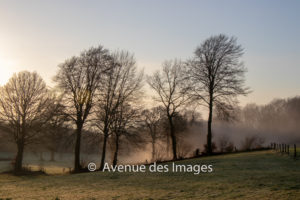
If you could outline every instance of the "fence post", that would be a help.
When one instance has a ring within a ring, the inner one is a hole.
[[[295,160],[297,155],[296,154],[296,144],[294,144],[294,158]]]
[[[279,152],[281,152],[281,144],[279,144]]]

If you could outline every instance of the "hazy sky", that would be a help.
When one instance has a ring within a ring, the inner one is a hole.
[[[202,41],[212,35],[224,33],[230,36],[236,36],[239,42],[246,49],[243,59],[248,70],[246,75],[247,81],[253,92],[245,98],[241,98],[242,104],[250,102],[266,103],[276,97],[286,97],[300,95],[300,1],[292,0],[247,1],[241,0],[231,1],[227,0],[209,1],[144,0],[94,1],[61,1],[29,1],[4,1],[0,0],[0,84],[5,83],[12,73],[21,70],[37,71],[50,84],[57,70],[57,65],[73,55],[77,55],[84,49],[101,44],[110,50],[124,49],[134,53],[139,67],[144,68],[147,74],[159,69],[163,61],[167,59],[179,58],[184,59],[192,57],[195,49]]]

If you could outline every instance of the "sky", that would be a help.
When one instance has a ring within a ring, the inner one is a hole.
[[[252,91],[247,97],[240,97],[241,105],[252,103],[265,104],[276,98],[285,98],[300,95],[300,1],[294,0],[279,1],[275,0],[209,0],[205,1],[181,0],[114,0],[100,1],[84,0],[80,1],[70,0],[35,1],[31,0],[21,1],[8,0],[8,1],[0,0],[0,85],[4,84],[13,73],[24,70],[37,71],[49,85],[53,85],[52,78],[58,70],[57,66],[65,60],[92,46],[102,45],[111,50],[127,50],[134,54],[139,68],[144,68],[145,74],[150,74],[161,68],[161,62],[176,58],[184,60],[193,57],[194,50],[208,37],[222,33],[238,38],[238,43],[242,45],[245,53],[242,59],[248,71],[246,75],[246,85],[250,87]]]

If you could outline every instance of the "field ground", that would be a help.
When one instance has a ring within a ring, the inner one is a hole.
[[[76,199],[130,199],[134,200],[143,199],[147,200],[160,199],[261,199],[300,199],[300,160],[295,160],[285,155],[270,150],[256,152],[240,153],[180,161],[176,164],[212,164],[214,172],[205,174],[195,175],[191,173],[174,173],[170,172],[166,173],[124,173],[98,172],[77,174],[51,175],[23,176],[18,177],[7,174],[0,174],[0,199],[10,198],[13,199]]]

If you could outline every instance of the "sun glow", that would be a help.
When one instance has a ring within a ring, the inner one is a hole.
[[[5,60],[0,57],[0,86],[2,86],[7,83],[7,82],[11,76],[12,76],[14,72],[13,68],[14,64],[13,62],[7,61]]]

